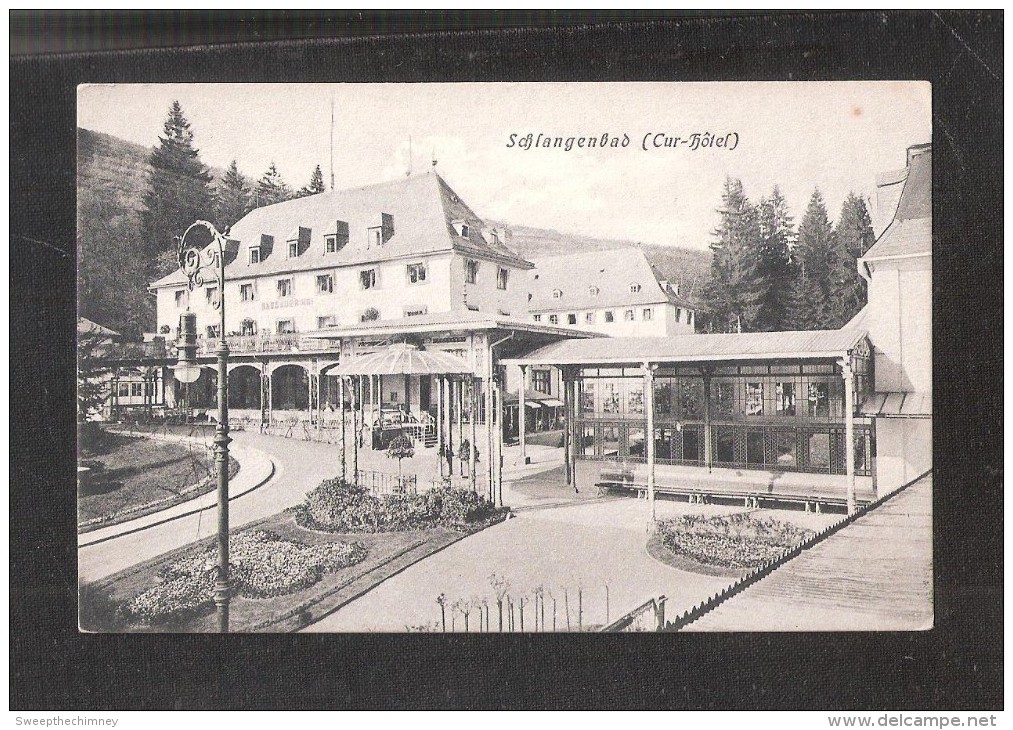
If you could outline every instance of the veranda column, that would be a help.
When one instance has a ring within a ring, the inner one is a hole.
[[[504,410],[502,398],[502,391],[498,382],[494,381],[493,386],[493,396],[494,406],[493,417],[495,457],[494,468],[496,479],[497,506],[502,507],[503,503],[502,487],[503,483],[503,429],[504,423],[503,418]]]
[[[444,417],[445,413],[444,392],[444,378],[436,375],[437,395],[437,457],[439,465],[439,470],[440,478],[443,479],[445,475],[444,462]]]
[[[456,385],[456,406],[457,410],[458,444],[462,444],[464,440],[464,425],[465,401],[466,384],[463,378]]]
[[[353,386],[352,393],[352,413],[353,461],[353,482],[358,486],[358,470],[359,463],[358,459],[359,445],[359,424],[361,415],[358,410],[362,408],[363,400],[363,385],[362,376],[356,376],[356,382]]]
[[[454,471],[453,459],[454,453],[453,422],[454,414],[454,400],[455,382],[448,377],[444,379],[444,396],[445,400],[444,407],[445,421],[446,431],[444,435],[445,441],[444,458],[447,463],[448,472],[452,478]]]
[[[475,448],[477,441],[477,397],[475,385],[475,379],[473,376],[469,382],[468,392],[469,394],[469,407],[470,411],[469,416],[470,433],[469,466],[469,473],[473,491],[477,492],[477,469],[475,455]]]
[[[326,376],[321,373],[319,369],[319,364],[314,367],[317,371],[316,378],[316,405],[317,427],[318,433],[322,428],[322,415],[324,411],[323,404],[323,381]]]
[[[854,384],[854,374],[849,360],[845,360],[842,364],[842,376],[845,387],[845,428],[847,491],[847,504],[848,514],[853,514],[857,511],[855,463],[854,416],[855,405]]]
[[[710,473],[712,466],[712,443],[710,419],[711,411],[710,405],[711,401],[710,393],[711,381],[709,371],[704,371],[703,375],[704,391],[704,452],[705,462]]]
[[[656,518],[655,489],[655,450],[654,427],[654,368],[646,361],[643,365],[644,376],[645,406],[647,417],[647,422],[645,438],[646,442],[647,475],[648,495],[650,511],[649,529],[653,529]]]
[[[521,376],[518,391],[518,430],[519,440],[520,462],[522,466],[528,463],[526,452],[526,415],[525,392],[527,376],[527,365],[521,365],[520,370]]]
[[[565,467],[566,485],[572,485],[573,479],[570,456],[570,426],[571,420],[570,405],[569,368],[563,368],[562,375],[564,406],[564,417],[565,421],[563,431],[563,443]]]
[[[264,361],[262,365],[261,375],[262,379],[261,402],[261,428],[269,427],[271,423],[271,402],[272,398],[271,375],[268,362]]]
[[[342,479],[347,481],[347,456],[346,417],[344,392],[345,388],[345,376],[338,377],[339,398],[338,398],[341,417],[341,469]]]

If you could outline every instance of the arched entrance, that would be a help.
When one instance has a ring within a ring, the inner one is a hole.
[[[211,409],[217,407],[217,389],[218,375],[215,369],[208,367],[201,367],[199,379],[192,383],[182,383],[175,380],[175,402],[179,407],[194,409]]]
[[[278,367],[271,374],[272,410],[295,410],[308,411],[309,405],[309,375],[307,369],[300,365],[291,364]]]
[[[261,373],[257,368],[250,365],[239,365],[229,373],[228,390],[229,407],[237,409],[261,409]]]

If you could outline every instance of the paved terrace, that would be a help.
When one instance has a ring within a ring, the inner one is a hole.
[[[728,631],[927,630],[933,626],[932,570],[932,478],[930,474],[820,543],[686,627],[684,631]]]

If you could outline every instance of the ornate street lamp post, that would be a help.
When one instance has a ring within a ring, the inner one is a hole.
[[[219,334],[216,352],[218,363],[218,420],[214,444],[217,479],[218,516],[218,560],[214,599],[219,617],[219,631],[227,634],[229,623],[230,577],[229,564],[229,448],[228,401],[227,390],[228,376],[227,367],[229,351],[225,336],[224,280],[226,238],[211,223],[199,220],[192,224],[179,240],[178,257],[180,268],[187,277],[189,290],[205,286],[205,276],[217,283],[218,296],[210,301],[219,314]],[[196,316],[188,311],[181,320],[181,340],[179,364],[175,368],[175,376],[183,382],[194,382],[201,375],[196,363]]]

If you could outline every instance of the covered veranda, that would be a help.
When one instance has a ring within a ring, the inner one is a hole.
[[[652,501],[660,493],[701,501],[736,499],[748,505],[788,502],[804,504],[806,509],[847,508],[876,499],[874,421],[862,415],[859,408],[871,388],[871,351],[866,331],[857,323],[841,330],[680,336],[667,338],[620,338],[560,341],[503,362],[526,369],[532,366],[554,366],[562,371],[564,481],[559,489],[625,489],[642,494]],[[523,460],[526,434],[520,421],[520,449]],[[522,410],[527,396],[521,388],[516,397]]]

